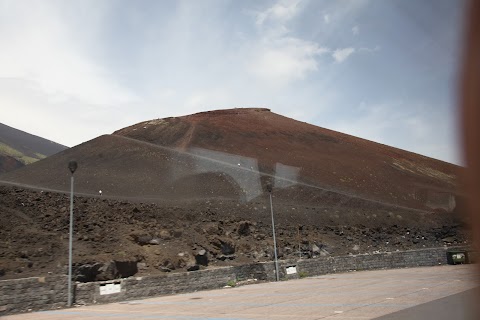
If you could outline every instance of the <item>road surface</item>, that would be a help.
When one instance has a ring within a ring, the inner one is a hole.
[[[318,319],[353,320],[373,319],[379,317],[383,320],[408,319],[479,319],[471,312],[473,291],[479,284],[473,280],[477,267],[473,265],[442,266],[402,269],[353,272],[341,274],[333,274],[296,280],[257,284],[177,295],[156,297],[142,300],[100,305],[73,307],[74,308],[7,316],[3,320],[81,320],[106,319],[116,320],[137,319],[190,320],[217,320],[288,319],[309,320]]]

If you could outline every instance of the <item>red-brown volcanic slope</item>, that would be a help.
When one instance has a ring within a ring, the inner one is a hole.
[[[456,195],[456,174],[459,168],[450,164],[293,120],[273,113],[265,109],[235,109],[202,113],[183,117],[160,119],[140,123],[92,140],[12,172],[0,175],[0,202],[0,277],[18,277],[65,271],[68,227],[68,197],[61,192],[68,192],[70,175],[66,164],[72,159],[78,160],[79,167],[75,175],[75,189],[78,196],[75,201],[74,260],[76,264],[124,260],[140,262],[143,274],[165,271],[182,271],[195,262],[195,254],[204,249],[210,261],[207,267],[272,260],[270,213],[266,184],[272,182],[278,241],[281,258],[297,258],[299,247],[305,257],[420,248],[465,243],[468,239],[462,227],[461,217],[450,212],[459,210]]]
[[[260,171],[275,175],[275,164],[279,163],[299,169],[299,177],[302,182],[330,190],[337,191],[384,202],[417,208],[424,208],[427,201],[456,192],[456,176],[459,168],[451,164],[409,152],[297,121],[271,112],[267,109],[233,109],[200,113],[184,117],[161,119],[140,123],[115,132],[114,134],[169,147],[180,148],[187,151],[196,148],[218,151],[227,154],[238,155],[258,160]],[[216,153],[210,157],[219,157]]]

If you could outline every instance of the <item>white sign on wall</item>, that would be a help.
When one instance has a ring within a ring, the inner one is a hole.
[[[121,291],[121,283],[106,283],[108,284],[100,285],[100,295],[105,295],[109,294],[120,293]]]
[[[295,274],[297,273],[296,266],[289,266],[291,267],[286,267],[286,273],[289,274]]]

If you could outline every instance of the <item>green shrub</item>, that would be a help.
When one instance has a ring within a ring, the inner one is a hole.
[[[236,286],[236,280],[230,280],[227,282],[227,286],[234,287]]]

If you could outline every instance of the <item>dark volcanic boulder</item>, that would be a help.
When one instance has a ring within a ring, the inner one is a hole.
[[[138,271],[137,261],[111,261],[107,263],[84,264],[75,268],[74,273],[74,280],[81,282],[106,281],[121,278],[126,278],[135,275]]]
[[[84,282],[91,282],[96,281],[96,277],[99,272],[99,269],[104,265],[100,263],[95,263],[93,264],[84,264],[77,267],[74,267],[74,274],[73,278],[75,281]]]
[[[200,250],[199,250],[195,257],[196,264],[206,266],[208,266],[208,262],[209,262],[206,249],[205,251],[204,249]]]
[[[211,243],[213,246],[220,250],[222,254],[226,255],[230,255],[235,253],[235,245],[232,240],[231,240],[227,238],[223,238],[217,237]]]
[[[248,221],[244,221],[239,223],[237,231],[239,235],[243,236],[247,236],[251,234],[252,232],[252,223]]]
[[[187,267],[187,271],[198,271],[200,268],[201,267],[197,264],[193,265]]]
[[[116,278],[126,278],[135,275],[138,271],[138,267],[137,262],[138,261],[135,260],[131,261],[113,261],[115,265],[116,271]]]

